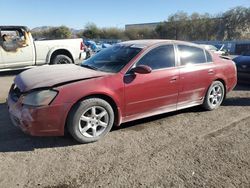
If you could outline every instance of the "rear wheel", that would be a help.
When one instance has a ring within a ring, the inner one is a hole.
[[[114,121],[114,113],[112,108],[109,103],[102,99],[98,98],[90,98],[78,103],[76,106],[69,115],[68,124],[68,128],[70,133],[78,142],[83,143],[88,143],[96,141],[100,139],[106,135],[111,129],[113,125]]]
[[[218,108],[221,104],[222,103],[225,96],[225,91],[223,83],[219,81],[214,81],[211,86],[210,86],[208,90],[205,98],[203,103],[203,107],[208,110],[213,110]]]
[[[72,64],[73,63],[72,59],[65,55],[58,55],[54,57],[51,64]]]

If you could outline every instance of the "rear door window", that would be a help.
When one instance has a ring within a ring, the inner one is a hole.
[[[205,63],[207,62],[205,54],[203,49],[191,46],[183,45],[178,45],[179,57],[180,55],[180,61],[181,65],[194,64],[200,64]]]

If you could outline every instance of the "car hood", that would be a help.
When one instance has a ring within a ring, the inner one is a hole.
[[[26,92],[30,90],[39,88],[52,87],[57,85],[61,85],[76,81],[100,77],[112,74],[93,70],[78,66],[73,64],[68,64],[70,65],[47,65],[27,70],[17,75],[14,81],[17,86],[21,91],[22,92]]]

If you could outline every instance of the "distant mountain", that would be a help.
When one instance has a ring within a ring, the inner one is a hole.
[[[51,26],[42,26],[40,27],[36,27],[32,29],[31,30],[31,31],[36,32],[45,31],[50,29],[51,28],[53,27]]]
[[[33,32],[39,32],[49,30],[49,29],[54,27],[50,26],[42,26],[40,27],[36,27],[31,30]],[[71,31],[73,35],[75,35],[83,31],[83,29],[78,29],[70,28]]]
[[[70,28],[71,31],[73,35],[75,35],[79,33],[83,32],[83,29],[76,29]]]

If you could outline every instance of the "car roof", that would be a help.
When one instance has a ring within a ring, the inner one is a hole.
[[[209,47],[211,46],[216,47],[214,45],[208,44],[198,44],[201,46],[207,47],[205,46]]]
[[[132,46],[132,45],[136,46],[140,46],[141,48],[153,46],[159,44],[182,44],[186,45],[195,46],[200,48],[202,47],[194,43],[184,41],[174,40],[155,39],[148,39],[146,40],[133,40],[122,42],[120,44]]]
[[[28,27],[24,26],[1,26],[0,24],[0,29],[4,30],[7,29],[18,29],[16,28],[21,29],[28,31],[29,31]]]

